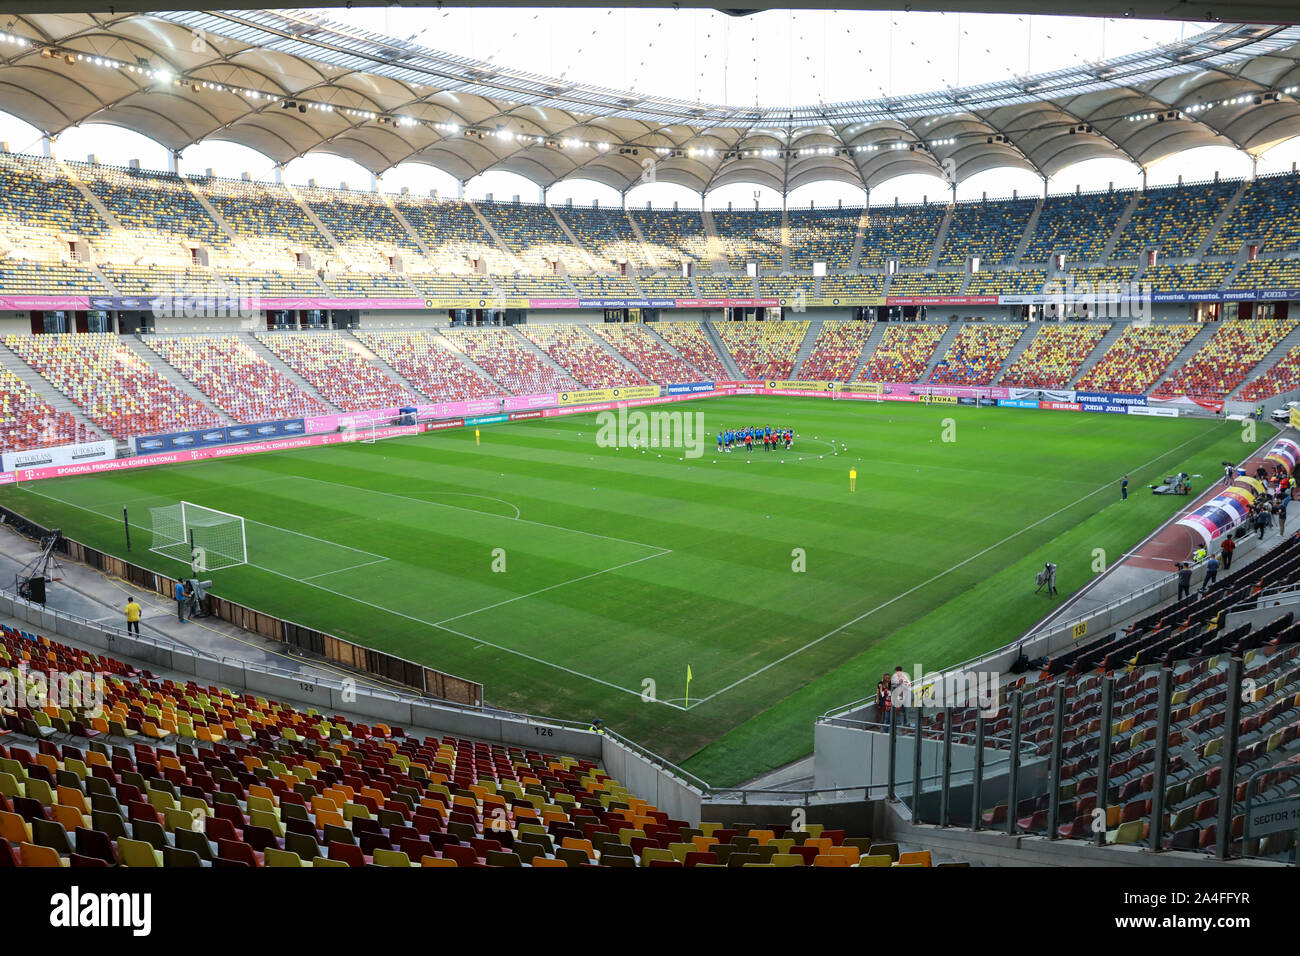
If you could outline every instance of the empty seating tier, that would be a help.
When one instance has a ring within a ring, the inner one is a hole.
[[[749,379],[764,380],[770,379],[785,380],[792,377],[796,357],[809,328],[808,320],[789,320],[782,322],[742,322],[720,323],[717,327],[720,338],[729,351],[742,375]]]
[[[1240,385],[1247,375],[1296,325],[1295,320],[1237,320],[1225,322],[1183,367],[1177,370],[1154,391],[1155,397],[1171,397],[1181,395],[1202,399],[1221,400]]]
[[[181,391],[156,372],[135,352],[113,334],[73,334],[61,335],[7,336],[4,344],[78,405],[95,424],[118,439],[189,429],[199,429],[221,424],[222,419],[200,402]]]
[[[886,328],[880,343],[870,356],[858,377],[859,382],[917,382],[924,374],[946,330],[946,326],[923,324],[891,325]]]
[[[309,383],[329,402],[346,412],[364,411],[400,407],[413,403],[418,397],[384,373],[367,349],[354,339],[333,333],[259,333],[258,338],[284,362]]]
[[[1082,364],[1105,337],[1110,324],[1049,324],[1040,326],[1029,344],[1001,379],[1001,385],[1028,388],[1066,388]]]
[[[237,423],[255,423],[301,416],[325,415],[329,408],[313,396],[308,395],[258,354],[248,342],[235,335],[218,336],[164,337],[152,336],[146,339],[148,345],[208,397]]]
[[[610,388],[624,385],[647,384],[647,379],[637,370],[621,362],[611,354],[581,326],[539,324],[519,326],[519,331],[530,341],[548,355],[585,388]]]
[[[443,332],[446,337],[512,395],[538,394],[571,390],[580,386],[571,376],[555,370],[508,328],[478,329],[453,328]]]
[[[1140,393],[1151,387],[1166,371],[1170,364],[1191,341],[1199,330],[1198,326],[1187,324],[1154,324],[1147,326],[1129,326],[1110,347],[1094,367],[1084,374],[1077,384],[1079,390],[1124,393]]]
[[[948,385],[991,385],[1001,370],[1004,362],[1025,330],[1025,326],[999,323],[972,323],[963,326],[945,355],[935,367],[929,379],[932,383]]]
[[[804,380],[849,382],[853,378],[872,327],[872,323],[853,321],[824,320],[810,351],[799,370],[799,377]]]
[[[361,342],[383,359],[407,381],[424,394],[439,402],[462,401],[499,395],[502,389],[476,372],[458,358],[449,340],[433,331],[358,331],[357,336]]]

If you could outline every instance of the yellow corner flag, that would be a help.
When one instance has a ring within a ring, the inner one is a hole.
[[[480,430],[476,427],[475,432],[476,445],[480,445]]]
[[[691,667],[688,663],[687,667],[686,678],[686,692],[685,705],[689,707],[689,695],[690,683],[693,678]]]

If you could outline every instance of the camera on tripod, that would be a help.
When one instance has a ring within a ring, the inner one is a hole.
[[[1057,565],[1048,561],[1042,570],[1037,573],[1036,578],[1037,587],[1035,593],[1040,593],[1046,586],[1049,596],[1054,596],[1057,592],[1055,583],[1057,570]]]

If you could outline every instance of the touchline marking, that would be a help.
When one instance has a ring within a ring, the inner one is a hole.
[[[483,607],[444,619],[434,625],[440,627],[446,623],[468,617],[561,587],[601,575],[672,553],[671,549],[662,549],[658,553],[641,557],[630,561],[545,587],[523,594]]]
[[[365,562],[351,566],[334,570],[323,572],[303,578],[297,580],[305,583],[317,578],[359,569],[381,563],[391,561],[386,557],[380,557],[375,560]]]
[[[1043,523],[1108,489],[1113,489],[1115,483],[1111,481],[1031,524],[1014,532],[998,542],[940,572],[883,603],[840,625],[823,635],[790,652],[690,705],[693,708],[705,703],[847,629],[855,624],[973,561]],[[1199,435],[1130,470],[1134,472],[1144,469],[1168,457],[1186,445],[1198,440],[1205,435]]]
[[[309,580],[297,578],[279,571],[249,562],[247,566],[329,593],[339,597],[398,617],[441,630],[482,646],[486,646],[563,672],[639,698],[642,697],[642,690],[626,688],[605,680],[550,661],[545,660],[518,650],[494,643],[482,638],[473,636],[446,626],[440,623],[427,620],[332,589]],[[32,492],[46,498],[100,517],[107,518],[114,517],[87,507],[38,491]],[[631,564],[661,556],[670,551],[656,548],[657,554],[649,555],[628,564]],[[681,711],[687,709],[676,704],[663,701],[657,702]],[[151,530],[141,525],[132,522],[132,526],[144,531]],[[608,568],[595,574],[607,573],[617,568]],[[567,581],[551,587],[557,587],[573,582]],[[481,512],[474,512],[470,509],[456,509],[470,511],[476,514],[488,514]],[[477,611],[468,612],[472,615],[487,608],[482,608]],[[488,515],[494,517],[505,517],[503,516]],[[587,575],[583,577],[590,577],[594,575]],[[334,482],[323,482],[329,484]]]

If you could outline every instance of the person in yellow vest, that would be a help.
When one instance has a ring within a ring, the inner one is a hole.
[[[480,445],[480,430],[476,427],[475,432],[476,445]]]
[[[601,734],[605,732],[603,719],[597,718],[592,721],[589,731]]]
[[[140,633],[139,626],[142,611],[141,607],[137,602],[134,597],[130,597],[125,607],[125,615],[128,634],[134,634],[138,637]]]
[[[855,468],[851,467],[849,476],[850,482],[850,488],[851,492],[856,491],[856,483],[857,473]]]

